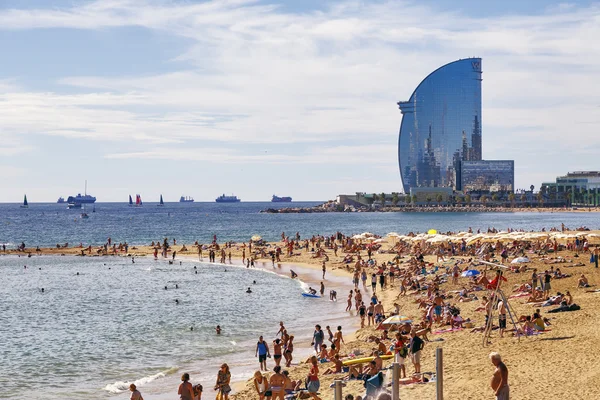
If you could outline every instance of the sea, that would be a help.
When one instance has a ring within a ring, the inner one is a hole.
[[[316,299],[301,296],[310,284],[317,288],[321,271],[285,264],[259,263],[253,270],[238,264],[216,264],[193,258],[179,258],[171,265],[164,259],[116,257],[33,256],[0,255],[0,399],[38,398],[51,399],[129,399],[128,383],[136,383],[146,399],[175,399],[180,374],[189,372],[193,383],[203,383],[209,397],[220,363],[229,362],[235,382],[248,379],[259,364],[253,354],[258,336],[263,335],[268,342],[273,341],[281,320],[297,339],[296,362],[310,353],[308,344],[315,324],[341,326],[347,331],[353,331],[356,320],[344,312],[347,279],[332,275],[326,277],[326,292],[337,290],[340,302],[331,302],[328,297]],[[291,204],[251,203],[224,204],[208,203],[167,203],[163,208],[149,203],[137,208],[115,203],[99,203],[88,209],[89,219],[81,219],[79,210],[67,210],[64,204],[33,204],[22,210],[18,204],[0,204],[0,242],[12,248],[23,242],[30,248],[40,246],[103,244],[109,236],[115,243],[145,244],[165,238],[176,239],[178,244],[209,243],[215,234],[219,241],[245,241],[257,234],[270,241],[279,239],[283,231],[290,236],[298,232],[303,237],[340,231],[347,234],[367,232],[383,235],[390,232],[458,231],[468,229],[509,228],[535,230],[561,226],[600,229],[600,219],[596,213],[347,213],[267,214],[259,211],[272,207],[285,207]],[[300,276],[299,280],[289,278],[292,267]],[[295,208],[319,203],[291,203]],[[222,326],[222,335],[216,335],[215,325]]]

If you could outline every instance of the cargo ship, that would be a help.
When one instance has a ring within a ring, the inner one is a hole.
[[[223,194],[214,200],[218,203],[236,203],[242,201],[235,196],[236,195],[227,196],[224,194]]]
[[[292,198],[290,197],[279,197],[273,194],[271,202],[292,202]]]
[[[190,203],[194,202],[194,199],[192,197],[188,196],[181,196],[179,202],[182,203]]]

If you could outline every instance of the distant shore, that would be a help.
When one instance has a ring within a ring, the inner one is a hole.
[[[424,206],[378,206],[374,207],[364,206],[362,207],[344,206],[331,201],[312,207],[288,207],[276,209],[272,208],[268,208],[260,212],[277,214],[296,213],[359,212],[400,212],[423,213],[518,213],[526,212],[531,213],[575,213],[600,212],[600,207],[587,207],[583,208],[575,207],[514,207],[492,206],[475,205],[467,206],[440,206],[436,205]]]

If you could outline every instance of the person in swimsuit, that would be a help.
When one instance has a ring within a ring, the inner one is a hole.
[[[275,372],[269,379],[270,388],[272,395],[272,400],[284,400],[285,394],[285,377],[281,373],[281,366],[276,366],[273,371]]]
[[[352,308],[352,302],[353,292],[354,291],[350,290],[347,301],[347,306],[345,311],[350,311]]]
[[[493,374],[490,385],[495,394],[497,400],[509,400],[508,370],[506,366],[502,361],[501,357],[499,353],[492,352],[489,356],[492,363],[496,368]]]
[[[342,333],[342,328],[343,327],[339,326],[337,327],[337,331],[334,336],[334,340],[333,343],[338,351],[341,349],[341,343],[345,343]]]
[[[294,335],[290,335],[287,343],[285,348],[284,357],[286,360],[286,367],[290,367],[293,357],[293,345]]]
[[[257,392],[259,396],[259,400],[265,400],[265,396],[266,400],[270,400],[270,396],[266,396],[266,393],[268,388],[267,378],[265,376],[264,377],[260,371],[256,371],[254,375],[254,385]]]
[[[257,345],[255,353],[255,357],[257,356],[259,359],[259,363],[261,371],[267,371],[266,362],[266,360],[269,355],[270,358],[270,352],[267,343],[263,340],[263,336],[260,336]]]
[[[360,306],[359,309],[359,313],[361,321],[361,328],[364,328],[365,326],[365,322],[366,306],[362,302]]]
[[[322,400],[317,394],[320,387],[320,382],[318,376],[319,371],[318,364],[318,360],[316,356],[310,358],[311,366],[308,377],[308,381],[307,388],[309,395],[315,400]]]
[[[218,371],[216,383],[214,389],[216,391],[220,394],[222,400],[228,400],[228,396],[231,391],[230,383],[231,375],[229,368],[227,364],[222,364],[219,371]]]
[[[189,381],[190,378],[188,373],[184,373],[181,378],[182,383],[180,385],[178,391],[178,395],[180,396],[180,400],[193,400],[193,387],[191,383]]]
[[[273,341],[273,352],[274,350],[273,356],[276,366],[279,366],[281,361],[282,355],[282,347],[281,340],[278,338]]]
[[[135,384],[131,383],[133,384],[130,384],[129,388],[132,393],[131,394],[130,400],[143,400],[143,398],[141,394],[137,389]]]

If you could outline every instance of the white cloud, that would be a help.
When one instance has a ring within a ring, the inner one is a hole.
[[[186,38],[192,44],[174,60],[187,63],[184,69],[148,76],[95,77],[74,76],[67,70],[59,83],[80,93],[23,91],[12,81],[0,81],[0,118],[3,128],[0,137],[38,133],[61,137],[108,141],[138,141],[139,148],[108,156],[112,158],[161,158],[173,155],[144,149],[147,143],[166,144],[182,159],[258,163],[312,163],[319,159],[331,163],[361,158],[360,145],[366,142],[382,146],[379,153],[386,165],[394,166],[400,115],[394,101],[407,99],[421,79],[438,66],[461,57],[482,56],[484,73],[484,153],[495,155],[506,149],[505,159],[520,156],[520,151],[511,150],[510,141],[525,147],[530,140],[555,149],[567,148],[573,155],[564,156],[564,167],[575,160],[589,164],[592,156],[584,149],[600,147],[596,126],[600,117],[600,87],[596,78],[600,69],[600,8],[560,5],[533,15],[516,15],[475,18],[409,2],[338,2],[325,11],[287,12],[277,6],[256,1],[211,1],[202,3],[104,0],[59,10],[0,10],[0,31],[45,28],[104,29],[131,25]],[[228,149],[250,143],[275,143],[291,145],[285,155],[245,155],[238,147],[233,154]],[[210,141],[213,155],[198,152],[191,140]],[[530,176],[544,170],[547,159],[531,154],[540,171],[524,171]],[[311,144],[315,150],[305,154],[294,149],[293,143]],[[576,135],[577,140],[565,140],[565,135]]]

